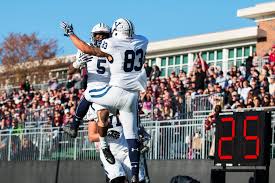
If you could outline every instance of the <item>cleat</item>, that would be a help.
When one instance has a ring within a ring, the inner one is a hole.
[[[137,175],[133,175],[131,181],[131,183],[139,183],[139,179]]]
[[[109,162],[111,164],[115,164],[115,159],[109,148],[109,147],[102,149],[102,151],[107,162]]]
[[[63,127],[63,131],[71,137],[74,138],[78,137],[77,136],[78,129],[76,128],[71,127],[73,126],[67,125]]]

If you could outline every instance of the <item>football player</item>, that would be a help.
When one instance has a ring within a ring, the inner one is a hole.
[[[111,150],[115,158],[115,164],[109,164],[104,157],[102,150],[100,150],[100,158],[107,177],[107,182],[114,183],[123,183],[127,182],[127,179],[131,178],[131,165],[128,153],[127,143],[124,136],[122,127],[118,116],[110,116],[109,121],[110,121],[108,130],[107,135],[107,140]],[[93,142],[99,142],[98,125],[95,120],[91,120],[90,122],[89,120],[88,131],[88,136],[90,141]],[[139,182],[141,183],[145,183],[144,168],[142,164],[141,164],[139,172]]]
[[[87,80],[87,89],[85,89],[89,91],[94,90],[99,87],[103,87],[107,86],[110,80],[110,72],[109,63],[105,57],[100,57],[88,55],[78,50],[76,57],[76,61],[72,63],[73,69],[70,69],[70,74],[82,67],[86,67],[88,77]],[[107,123],[109,112],[105,107],[96,104],[94,103],[91,108],[89,102],[85,102],[85,98],[82,98],[76,110],[76,114],[74,115],[73,122],[63,127],[63,130],[68,133],[74,138],[77,136],[77,131],[70,130],[71,128],[78,129],[81,121],[86,114],[87,108],[91,110],[95,110],[97,114],[98,122],[98,126],[100,145],[107,161],[111,164],[115,164],[115,159],[110,151],[107,143],[105,138],[106,134],[104,134]],[[100,47],[103,39],[109,38],[111,34],[109,26],[103,23],[98,23],[92,28],[91,35],[91,43],[88,44],[96,47]]]
[[[111,63],[110,66],[111,76],[109,86],[99,88],[85,91],[85,100],[105,106],[112,111],[120,110],[120,117],[125,137],[128,144],[129,154],[132,170],[132,182],[134,183],[138,182],[139,163],[140,155],[138,137],[138,127],[137,120],[138,122],[137,104],[139,92],[145,90],[147,81],[146,73],[143,65],[145,58],[145,54],[147,49],[148,41],[144,36],[139,35],[135,35],[132,22],[124,18],[119,18],[113,23],[112,30],[112,37],[103,40],[100,48],[88,45],[74,34],[72,25],[65,22],[61,22],[61,27],[64,31],[65,35],[69,36],[75,46],[83,52],[87,54],[103,57],[107,57]],[[105,134],[107,134],[107,127]]]

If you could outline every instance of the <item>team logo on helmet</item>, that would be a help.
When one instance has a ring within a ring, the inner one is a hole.
[[[133,23],[129,20],[124,18],[120,18],[118,19],[113,23],[112,30],[112,35],[113,37],[124,38],[129,38],[133,37],[134,33],[134,28]]]

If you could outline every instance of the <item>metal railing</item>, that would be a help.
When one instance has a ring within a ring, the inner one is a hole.
[[[259,58],[253,60],[253,65],[256,66],[257,70],[260,71],[261,71],[261,70],[265,64],[269,63],[269,59],[268,56],[266,57],[261,57],[263,58],[259,57]]]
[[[57,128],[45,128],[41,127],[37,128],[22,129],[22,131],[13,132],[12,130],[1,131],[0,138],[0,160],[9,160],[7,161],[16,160],[20,161],[23,160],[57,160],[58,158],[62,160],[68,159],[75,160],[94,159],[92,160],[99,159],[99,155],[96,151],[95,143],[89,142],[87,129],[80,130],[77,139],[72,139]],[[209,134],[205,132],[203,122],[204,119],[197,119],[193,120],[190,119],[186,120],[154,121],[148,121],[144,122],[145,129],[152,137],[151,141],[147,144],[150,148],[150,150],[146,156],[150,159],[202,159],[206,158],[210,147],[209,138]]]
[[[42,126],[39,128],[28,128],[17,131],[10,130],[0,131],[0,160],[55,160],[59,159],[63,160],[67,159],[74,160],[82,160],[86,159],[91,160],[96,160],[100,158],[96,151],[96,147],[94,143],[89,142],[86,126],[80,130],[77,139],[72,139],[57,128],[46,128]],[[212,131],[205,131],[204,122],[206,115],[197,115],[198,111],[194,111],[195,118],[191,119],[158,121],[143,121],[142,124],[147,132],[151,135],[151,139],[147,145],[151,148],[147,154],[148,159],[160,159],[164,160],[169,159],[205,159],[208,157],[214,132]],[[271,125],[272,131],[271,154],[271,158],[275,158],[275,113],[274,108],[262,108],[262,110],[272,110],[272,120]],[[209,113],[209,111],[199,111],[205,113]],[[241,109],[245,111],[249,109]]]
[[[94,143],[89,142],[87,134],[87,130],[80,130],[77,138],[73,139],[68,136],[62,132],[59,131],[59,128],[37,128],[30,131],[25,131],[21,133],[13,134],[15,133],[1,133],[0,138],[0,159],[9,161],[14,160],[20,161],[25,160],[58,160],[56,159],[67,160],[69,159],[74,160],[94,160],[99,159]]]
[[[48,119],[48,115],[53,116],[54,112],[54,108],[52,107],[48,107],[50,108],[35,109],[27,108],[25,112],[26,118],[27,123],[24,125],[29,125],[31,127],[33,125],[35,126],[33,127],[37,127],[39,121],[47,121]],[[37,123],[36,125],[34,124]]]
[[[206,141],[211,133],[205,132],[203,123],[202,123],[204,119],[190,119],[186,120],[179,120],[163,121],[159,121],[151,122],[152,125],[148,122],[144,124],[146,131],[152,136],[151,140],[149,144],[150,150],[146,156],[150,159],[192,159],[203,159],[207,158],[207,154],[209,153],[210,145],[211,144]]]
[[[183,108],[183,118],[186,119],[193,119],[194,117],[194,111],[211,111],[209,110],[213,109],[214,105],[218,104],[223,105],[223,98],[221,94],[217,93],[216,94],[198,95],[192,96],[188,96],[185,98],[185,102]]]
[[[31,84],[32,88],[35,90],[48,90],[50,86],[48,82],[47,83]],[[9,86],[2,87],[1,86],[0,91],[5,91],[9,93],[14,90],[16,90],[20,89],[20,86],[7,85]],[[67,81],[66,79],[59,79],[58,82],[59,85],[64,86],[66,85]]]

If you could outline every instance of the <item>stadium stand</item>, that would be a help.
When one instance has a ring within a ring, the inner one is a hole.
[[[258,57],[257,62],[252,57],[248,57],[245,64],[237,68],[233,66],[228,73],[224,73],[218,67],[208,66],[204,60],[199,56],[192,69],[188,74],[181,70],[178,74],[172,72],[170,76],[166,78],[160,77],[160,73],[155,72],[160,70],[155,65],[148,73],[148,86],[147,91],[141,94],[139,103],[142,122],[146,129],[154,137],[150,146],[152,150],[148,155],[151,159],[203,159],[208,157],[213,132],[209,131],[205,131],[204,122],[206,117],[216,104],[222,106],[223,110],[234,110],[242,108],[258,108],[263,109],[275,107],[275,63],[271,60],[260,62]],[[51,79],[47,87],[40,85],[41,89],[36,89],[25,80],[21,86],[9,91],[2,91],[0,98],[1,102],[0,115],[1,159],[17,160],[34,159],[54,159],[56,155],[59,128],[71,121],[77,104],[81,97],[84,90],[80,88],[79,79],[75,82],[60,83],[55,79]],[[94,144],[89,144],[87,138],[87,132],[84,126],[83,136],[80,140],[85,145],[81,145],[80,152],[75,153],[76,146],[72,140],[62,136],[61,142],[64,146],[64,159],[69,158],[76,159],[81,158],[96,159]],[[26,153],[28,150],[33,156]],[[169,126],[171,128],[161,128]],[[22,149],[26,146],[30,148]]]

